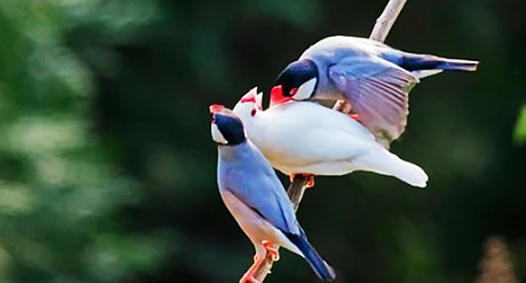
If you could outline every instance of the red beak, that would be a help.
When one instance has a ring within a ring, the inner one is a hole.
[[[272,88],[270,98],[270,102],[269,106],[271,107],[273,106],[282,104],[292,100],[294,100],[290,97],[286,97],[283,95],[282,86],[283,85],[279,85]]]
[[[262,110],[262,98],[261,96],[257,94],[257,88],[253,88],[240,99],[240,103],[254,103],[257,109]]]
[[[210,105],[209,108],[210,113],[212,114],[222,111],[225,107],[222,105],[216,104],[212,104],[214,105]]]
[[[251,102],[256,103],[255,91],[249,91],[248,93],[243,96],[240,100],[241,103],[246,103]]]

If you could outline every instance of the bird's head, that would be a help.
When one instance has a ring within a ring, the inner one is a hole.
[[[214,104],[209,107],[209,109],[212,116],[211,132],[213,140],[217,143],[221,145],[237,145],[242,143],[246,141],[246,138],[242,121],[236,114],[229,109],[226,108],[222,105]]]
[[[262,111],[262,93],[257,93],[257,87],[254,87],[241,98],[238,102],[233,109],[233,112],[240,117],[244,124],[250,123],[251,119],[256,116],[258,112]]]
[[[298,100],[296,101],[308,100],[312,97],[317,87],[319,76],[318,68],[314,62],[308,59],[304,59],[290,63],[278,76],[271,91],[271,101],[270,106],[281,104],[291,100]]]

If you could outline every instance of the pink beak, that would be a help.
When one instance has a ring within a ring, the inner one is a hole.
[[[249,91],[248,93],[243,96],[240,100],[241,103],[247,103],[251,102],[256,103],[256,99],[255,95],[253,91]]]
[[[269,106],[271,107],[285,103],[289,101],[294,100],[290,97],[285,97],[283,94],[282,87],[283,86],[279,85],[272,88],[270,98],[270,102]]]
[[[222,111],[225,107],[222,105],[216,104],[212,104],[214,105],[210,105],[209,108],[210,113],[212,114]]]
[[[262,105],[261,96],[258,96],[256,91],[254,90],[256,89],[252,89],[241,98],[240,101],[242,103],[254,103],[259,110],[262,110]]]

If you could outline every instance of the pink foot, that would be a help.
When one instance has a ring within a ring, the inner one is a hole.
[[[262,242],[263,246],[267,252],[267,253],[271,255],[273,261],[278,261],[280,257],[278,249],[274,247],[274,245],[268,241],[267,242],[266,240]]]
[[[311,174],[302,173],[303,176],[308,178],[308,181],[306,185],[309,188],[313,187],[315,184],[314,180],[314,176],[315,175]],[[291,182],[293,182],[294,178],[296,174],[291,174],[289,177]]]
[[[359,115],[357,114],[348,114],[349,117],[359,122],[361,121],[361,119]]]

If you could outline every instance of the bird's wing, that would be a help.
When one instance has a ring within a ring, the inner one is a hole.
[[[360,58],[354,57],[346,59],[329,67],[328,74],[331,81],[346,97],[352,105],[352,111],[360,116],[361,122],[379,138],[388,142],[397,139],[403,132],[407,123],[408,107],[408,94],[411,89],[419,80],[409,72],[390,62],[378,57],[371,56],[370,57]]]
[[[243,170],[237,170],[230,172],[230,180],[237,180],[227,184],[228,190],[267,221],[280,230],[287,233],[296,234],[300,233],[299,227],[292,206],[283,186],[271,166],[266,160],[261,153],[257,152],[254,164],[260,163],[257,166],[246,168]],[[259,162],[264,159],[264,163]]]

